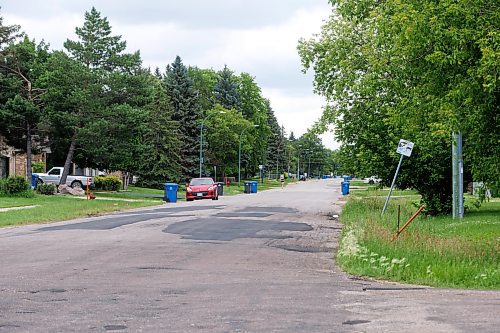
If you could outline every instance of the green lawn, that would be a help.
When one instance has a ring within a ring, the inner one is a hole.
[[[418,216],[396,240],[391,241],[397,229],[397,205],[401,206],[401,227],[417,209],[416,204],[420,199],[411,192],[409,196],[402,193],[392,199],[384,217],[380,216],[387,191],[380,191],[380,196],[374,191],[369,195],[360,195],[357,191],[351,195],[340,216],[340,220],[345,226],[337,259],[340,265],[351,274],[416,284],[444,287],[461,288],[500,289],[500,199],[495,199],[477,209],[468,211],[463,220],[453,220],[450,216],[434,217]]]
[[[67,220],[75,218],[91,216],[109,212],[159,204],[161,203],[157,201],[139,201],[129,202],[114,200],[88,200],[66,196],[53,196],[35,195],[35,198],[20,198],[0,197],[0,208],[12,207],[29,206],[36,205],[36,208],[0,212],[0,227],[29,224],[50,222]]]
[[[110,212],[146,206],[157,205],[163,202],[164,190],[153,189],[130,186],[127,190],[116,192],[94,191],[97,200],[86,200],[69,196],[52,196],[36,195],[32,198],[0,197],[0,208],[18,207],[27,206],[38,206],[33,208],[0,212],[0,227],[19,225],[60,221],[89,216],[97,215]],[[236,195],[244,192],[244,183],[242,180],[242,185],[233,184],[228,187],[224,186],[224,195]],[[259,182],[257,191],[261,191],[281,186],[278,180],[265,180],[263,184]],[[178,200],[180,201],[184,200],[185,186],[179,185]],[[107,200],[98,200],[101,198]]]
[[[146,200],[161,201],[164,195],[164,190],[156,189],[144,188],[133,186],[129,186],[126,190],[122,190],[118,192],[113,192],[97,191],[99,190],[94,191],[95,197],[116,198],[133,199],[142,200]]]

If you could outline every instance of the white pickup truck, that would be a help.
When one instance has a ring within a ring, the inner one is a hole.
[[[61,178],[63,171],[63,167],[54,167],[46,173],[33,173],[38,176],[37,184],[45,183],[49,183],[57,185],[60,183]],[[92,187],[93,185],[93,181],[92,177],[82,176],[76,176],[68,175],[65,183],[73,188],[84,188],[88,185]]]

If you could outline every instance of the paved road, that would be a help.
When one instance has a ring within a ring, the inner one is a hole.
[[[0,332],[141,332],[450,332],[497,332],[500,325],[500,292],[451,290],[393,284],[359,279],[345,275],[334,265],[333,256],[341,226],[331,215],[339,213],[341,202],[338,180],[307,182],[261,193],[186,203],[169,204],[130,212],[53,224],[0,229]]]

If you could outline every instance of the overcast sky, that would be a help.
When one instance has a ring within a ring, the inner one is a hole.
[[[109,20],[114,35],[122,35],[130,51],[140,50],[144,66],[164,70],[167,64],[172,63],[176,55],[181,56],[185,65],[189,65],[220,70],[226,65],[238,74],[242,72],[250,73],[262,89],[264,97],[269,99],[280,124],[284,126],[288,134],[293,131],[296,137],[302,135],[321,115],[324,99],[314,94],[312,86],[312,73],[303,74],[299,56],[296,50],[298,39],[302,37],[308,38],[319,32],[322,24],[329,16],[331,8],[327,0],[212,0],[208,1],[198,0],[142,0],[108,0],[104,1],[90,0],[26,0],[2,0],[0,13],[6,25],[19,24],[24,32],[38,41],[44,39],[54,49],[63,49],[63,44],[66,39],[76,40],[75,27],[83,25],[84,13],[94,7]],[[332,133],[322,135],[323,143],[329,148],[337,148]]]

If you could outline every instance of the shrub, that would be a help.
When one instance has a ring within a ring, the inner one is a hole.
[[[42,183],[43,184],[38,184],[37,188],[37,192],[43,195],[54,195],[56,192],[56,187],[54,184],[50,184]]]
[[[122,185],[122,182],[118,177],[114,176],[97,176],[95,177],[94,178],[94,184],[95,188],[99,190],[112,191],[119,191]]]
[[[31,197],[33,196],[33,193],[30,189],[30,185],[25,178],[20,176],[14,177],[9,177],[0,181],[0,194],[8,196]]]
[[[33,173],[42,173],[44,169],[44,164],[41,160],[40,162],[33,162],[32,165],[32,169]]]

